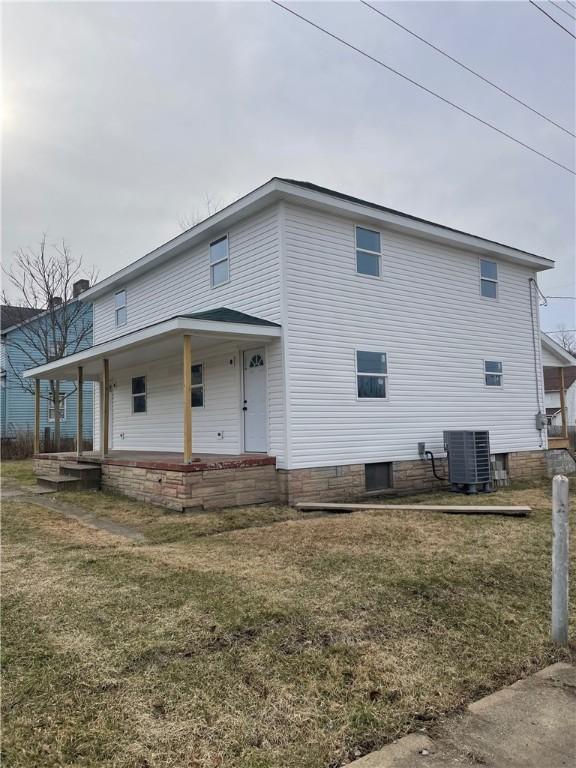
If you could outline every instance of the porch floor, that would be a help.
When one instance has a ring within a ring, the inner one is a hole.
[[[104,458],[99,452],[91,451],[84,452],[80,458],[80,462],[125,466],[174,471],[187,472],[255,466],[275,465],[276,461],[275,457],[264,454],[249,453],[241,455],[194,453],[191,463],[184,463],[183,452],[134,451],[111,450]],[[57,457],[62,460],[77,461],[77,452],[65,452],[63,453],[41,454],[35,455],[34,459],[52,459]]]

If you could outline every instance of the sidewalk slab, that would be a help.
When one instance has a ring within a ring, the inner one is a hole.
[[[422,734],[412,734],[376,752],[350,764],[354,768],[476,768],[481,764],[485,768],[573,768],[576,764],[576,667],[560,663],[551,666],[524,680],[519,681],[470,705],[462,715],[449,718],[441,723],[433,740]]]

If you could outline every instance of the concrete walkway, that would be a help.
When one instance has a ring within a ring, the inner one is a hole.
[[[54,490],[32,486],[22,485],[13,482],[9,483],[4,482],[0,494],[0,500],[13,501],[34,504],[59,513],[68,518],[73,519],[82,524],[137,542],[142,543],[146,541],[145,536],[137,529],[131,526],[121,524],[107,518],[99,517],[80,507],[50,497]]]
[[[74,519],[78,522],[114,535],[126,538],[136,542],[145,542],[145,536],[137,529],[131,526],[123,525],[107,518],[99,517],[88,511],[80,507],[55,499],[44,496],[40,498],[34,497],[24,497],[20,500],[40,506],[57,512],[70,519]]]
[[[449,718],[437,727],[433,739],[424,734],[411,734],[379,751],[366,756],[350,764],[351,768],[480,768],[573,768],[576,764],[576,668],[568,664],[559,663],[471,704],[461,716]]]

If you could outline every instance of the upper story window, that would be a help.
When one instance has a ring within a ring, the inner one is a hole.
[[[376,398],[381,399],[387,397],[387,353],[364,351],[356,351],[357,390],[358,398]]]
[[[486,360],[484,363],[484,373],[486,386],[495,387],[502,387],[503,379],[503,369],[502,362],[498,361],[490,361]]]
[[[211,286],[216,287],[229,281],[229,264],[228,235],[210,243],[210,266]]]
[[[146,378],[145,376],[139,376],[137,377],[133,377],[131,382],[132,400],[132,413],[136,414],[139,413],[146,413],[147,409]]]
[[[198,364],[192,365],[191,405],[193,407],[204,407],[204,375],[203,364]]]
[[[122,290],[115,293],[115,322],[116,326],[122,326],[127,324],[127,301],[126,290]]]
[[[356,263],[357,273],[372,276],[379,277],[381,272],[381,237],[379,232],[370,230],[360,227],[356,227]]]
[[[496,262],[482,259],[480,261],[481,291],[481,295],[484,297],[496,299],[498,294],[498,267]]]

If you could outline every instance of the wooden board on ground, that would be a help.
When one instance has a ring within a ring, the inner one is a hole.
[[[295,505],[297,509],[304,511],[312,511],[321,510],[339,513],[345,513],[363,510],[393,510],[430,511],[451,514],[498,515],[521,517],[529,516],[531,510],[530,506],[458,505],[399,504],[349,503],[308,502],[300,502]]]

